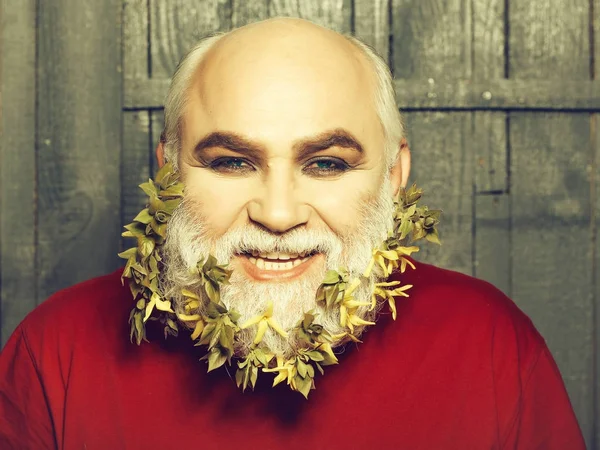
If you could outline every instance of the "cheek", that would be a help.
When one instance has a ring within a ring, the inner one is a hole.
[[[331,181],[313,182],[311,186],[306,188],[307,196],[306,200],[310,202],[313,210],[329,229],[337,233],[343,234],[353,231],[360,222],[360,203],[374,198],[379,192],[381,177],[370,171],[362,171]]]
[[[199,213],[205,220],[208,226],[216,236],[220,236],[228,230],[243,217],[243,212],[249,200],[248,194],[251,190],[248,185],[248,180],[238,179],[221,179],[217,177],[208,177],[201,174],[199,169],[188,169],[184,179],[185,187],[185,195],[193,200],[200,209]]]

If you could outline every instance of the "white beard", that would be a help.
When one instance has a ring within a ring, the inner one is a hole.
[[[167,231],[167,238],[162,251],[166,268],[161,275],[161,286],[166,298],[171,298],[176,312],[183,312],[184,300],[180,293],[183,288],[196,292],[203,300],[199,312],[203,313],[209,301],[200,284],[195,265],[212,253],[220,264],[228,264],[234,255],[249,251],[300,253],[304,251],[316,251],[325,255],[326,262],[319,268],[311,268],[298,279],[287,281],[256,281],[251,279],[241,270],[234,270],[230,278],[230,284],[220,286],[221,299],[227,308],[241,314],[239,325],[262,313],[272,301],[274,318],[286,332],[295,327],[306,312],[313,310],[317,315],[316,321],[332,334],[342,334],[346,329],[341,326],[338,308],[327,309],[315,300],[316,292],[323,280],[326,270],[346,268],[352,278],[360,276],[371,260],[372,250],[386,239],[393,224],[394,205],[389,181],[386,177],[376,198],[361,202],[357,208],[357,226],[340,237],[328,229],[319,230],[298,228],[282,235],[274,235],[252,224],[231,230],[216,239],[210,237],[208,227],[202,221],[197,219],[200,206],[185,199],[170,219]],[[265,334],[262,341],[274,354],[290,357],[302,344],[294,340],[293,333],[289,333],[290,339],[285,339],[270,329]],[[353,295],[358,302],[369,302],[373,284],[381,279],[381,271],[374,269],[369,279],[362,282]],[[254,339],[255,331],[252,327],[240,332],[236,339],[236,356],[242,357],[246,355]],[[377,311],[362,307],[356,315],[366,320],[374,320]],[[357,328],[354,333],[358,337],[363,329]]]

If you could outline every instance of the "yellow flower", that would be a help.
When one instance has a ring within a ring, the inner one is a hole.
[[[182,289],[181,294],[185,297],[184,305],[184,309],[186,314],[190,314],[195,311],[200,307],[200,299],[198,295],[193,292],[186,289]]]
[[[267,368],[263,369],[263,372],[278,372],[278,373],[273,382],[273,387],[285,380],[287,380],[287,384],[292,386],[294,389],[294,384],[293,379],[297,372],[295,364],[295,359],[291,359],[284,362],[283,358],[281,356],[277,356],[277,363],[276,367],[269,369]]]
[[[360,279],[356,279],[352,280],[348,288],[344,293],[340,306],[340,324],[348,328],[353,334],[354,330],[354,326],[374,325],[374,322],[365,321],[354,313],[362,306],[369,306],[371,303],[359,302],[354,299],[353,293],[360,284]]]
[[[255,346],[260,343],[266,331],[269,327],[282,336],[282,337],[287,338],[289,334],[284,330],[281,327],[274,319],[272,316],[273,314],[273,305],[271,302],[264,313],[249,320],[243,324],[240,328],[243,329],[247,328],[253,325],[257,325],[257,332],[254,341]]]
[[[144,324],[148,320],[154,308],[155,308],[161,311],[168,312],[175,312],[171,308],[171,304],[170,300],[163,300],[157,292],[153,292],[151,296],[150,300],[146,306],[145,315],[143,319]]]
[[[369,277],[376,263],[383,269],[384,276],[388,277],[399,265],[401,262],[401,272],[404,272],[407,264],[414,268],[414,265],[407,259],[403,256],[409,256],[413,253],[419,251],[419,248],[415,246],[409,247],[404,247],[400,246],[392,250],[383,250],[377,248],[373,250],[373,254],[370,262],[363,274],[364,277]]]
[[[409,297],[409,295],[404,292],[412,287],[412,285],[409,285],[399,286],[400,285],[400,281],[393,281],[391,282],[386,282],[376,283],[372,296],[371,309],[373,309],[376,303],[376,298],[379,297],[383,299],[387,299],[392,315],[393,320],[396,320],[397,314],[395,302],[395,297],[401,296],[404,297]],[[398,286],[396,289],[384,289],[394,286]]]

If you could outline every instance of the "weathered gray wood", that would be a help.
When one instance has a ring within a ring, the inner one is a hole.
[[[151,112],[150,131],[151,153],[151,159],[150,157],[151,165],[151,173],[154,175],[159,169],[157,160],[155,154],[155,150],[160,138],[160,134],[162,133],[164,126],[164,110],[160,109],[161,110],[155,110]]]
[[[298,17],[310,20],[318,24],[343,33],[349,33],[352,29],[352,0],[305,0],[301,1],[293,0],[271,0],[269,3],[269,16],[274,17],[279,16]]]
[[[510,220],[509,197],[506,193],[498,195],[475,195],[475,265],[474,275],[493,284],[507,295],[511,297],[510,262]]]
[[[123,56],[123,73],[126,78],[147,78],[149,74],[148,47],[148,0],[123,0],[123,40],[122,44]]]
[[[426,198],[427,204],[444,209],[444,224],[440,234],[443,243],[442,247],[425,246],[420,257],[437,265],[469,274],[473,273],[473,174],[474,160],[472,139],[473,129],[471,113],[463,112],[446,113],[406,113],[409,142],[413,151],[413,174],[410,178],[430,193]],[[393,38],[391,56],[391,63],[396,79],[396,91],[398,104],[406,112],[418,97],[414,88],[424,83],[426,100],[436,100],[437,83],[445,79],[470,78],[472,74],[471,53],[471,3],[460,0],[432,0],[425,2],[418,0],[392,0]]]
[[[406,111],[435,110],[504,110],[579,111],[600,111],[600,81],[540,80],[510,80],[504,79],[439,81],[424,79],[416,79],[412,80],[396,79],[395,84],[398,107]],[[124,106],[128,109],[160,108],[170,81],[166,78],[147,80],[124,80]]]
[[[512,242],[513,246],[512,282],[514,299],[531,317],[545,337],[562,373],[587,444],[591,446],[593,431],[593,394],[594,377],[592,362],[592,260],[590,220],[590,186],[588,168],[591,159],[590,124],[588,114],[515,114],[510,117]],[[575,0],[567,2],[553,1],[512,2],[509,9],[510,31],[509,73],[511,78],[561,82],[566,79],[589,84],[589,0]]]
[[[593,211],[593,232],[594,256],[593,277],[594,291],[593,306],[592,310],[594,314],[592,318],[593,322],[595,339],[593,343],[594,349],[593,369],[594,369],[592,380],[595,380],[595,395],[593,399],[594,405],[594,431],[593,442],[589,447],[595,449],[600,449],[600,328],[600,245],[599,241],[600,219],[600,119],[599,115],[593,115],[591,119],[591,136],[594,143],[591,177],[591,193],[593,201],[592,205]]]
[[[392,0],[393,35],[392,64],[395,77],[402,78],[440,81],[444,79],[471,78],[471,2],[460,0]]]
[[[390,0],[354,0],[354,35],[375,49],[382,58],[389,63],[390,18],[389,16],[390,4]]]
[[[490,112],[480,111],[472,114],[473,127],[472,132],[472,143],[474,147],[475,167],[475,189],[477,193],[502,192],[507,191],[508,175],[507,171],[506,114],[502,112]]]
[[[57,290],[116,268],[121,263],[115,254],[119,247],[120,215],[119,207],[120,189],[119,168],[121,135],[121,82],[120,21],[122,2],[118,0],[99,2],[74,2],[66,0],[56,0],[52,2],[38,2],[38,44],[37,113],[38,123],[37,146],[38,182],[38,293],[41,300]]]
[[[587,114],[536,114],[516,113],[511,116],[511,187],[512,291],[515,301],[528,314],[545,337],[560,368],[586,440],[590,445],[593,421],[592,410],[593,375],[592,370],[592,250],[590,236],[590,186],[588,176],[588,166],[590,161],[589,118]]]
[[[472,3],[473,24],[472,45],[473,52],[471,62],[473,79],[485,83],[489,80],[501,80],[505,74],[505,64],[504,51],[505,45],[504,28],[505,0],[477,0]],[[473,112],[473,132],[472,141],[475,148],[475,192],[507,191],[507,171],[506,114],[484,111]],[[481,94],[483,99],[488,96]]]
[[[231,29],[232,12],[231,7],[231,0],[180,0],[176,2],[165,0],[150,0],[151,18],[150,28],[151,32],[151,74],[153,78],[165,79],[171,76],[180,60],[191,47],[200,39],[218,31],[226,31]]]
[[[130,223],[140,210],[144,208],[147,198],[143,191],[139,188],[139,184],[146,182],[151,175],[152,167],[151,139],[150,130],[150,111],[130,111],[123,113],[123,147],[121,161],[121,226]],[[123,239],[124,247],[129,247],[132,241],[128,239]]]
[[[250,23],[265,19],[269,17],[268,4],[268,0],[250,0],[246,1],[242,0],[232,0],[232,28],[240,27]]]
[[[470,113],[416,112],[405,113],[408,139],[413,154],[413,167],[409,183],[415,182],[425,190],[424,202],[432,208],[440,208],[444,210],[443,225],[439,230],[443,246],[425,245],[417,259],[430,262],[442,267],[451,268],[468,274],[472,274],[472,255],[473,249],[472,220],[473,204],[472,181],[473,177],[472,148],[465,139],[469,132],[470,124]]]
[[[0,143],[0,349],[18,324],[36,304],[35,240],[36,234],[35,209],[35,91],[35,71],[36,53],[35,48],[36,0],[25,0],[17,2],[2,0],[0,10],[2,26],[0,40],[0,88],[3,112],[0,116],[0,132],[2,136]]]
[[[529,79],[574,79],[585,80],[589,79],[590,44],[589,39],[589,0],[572,0],[567,2],[560,0],[512,1],[509,9],[510,17],[510,63],[509,74],[510,78]]]

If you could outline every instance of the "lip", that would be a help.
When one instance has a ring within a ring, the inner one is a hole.
[[[288,280],[294,279],[300,277],[316,263],[323,258],[323,254],[315,254],[311,256],[304,262],[296,266],[286,270],[268,270],[259,268],[249,260],[249,257],[245,255],[237,255],[236,258],[240,263],[241,266],[249,277],[259,281]]]

